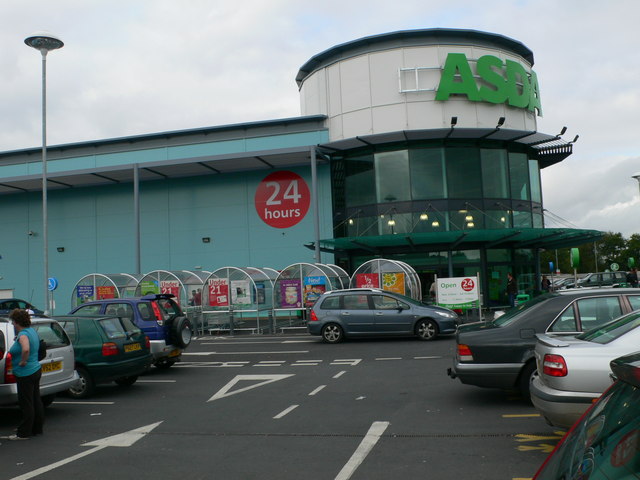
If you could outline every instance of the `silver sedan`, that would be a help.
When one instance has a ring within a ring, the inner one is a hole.
[[[610,361],[620,356],[638,351],[640,342],[640,310],[614,320],[599,328],[594,329],[574,337],[567,337],[539,334],[535,350],[538,373],[533,379],[530,390],[532,402],[536,408],[551,425],[569,428],[584,412],[612,383]]]

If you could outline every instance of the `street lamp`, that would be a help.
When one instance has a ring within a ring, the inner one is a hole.
[[[640,172],[637,173],[633,175],[632,174],[632,178],[636,179],[637,180],[639,184],[639,189],[640,187]]]
[[[48,252],[48,227],[47,204],[47,173],[46,132],[46,59],[47,53],[51,50],[62,48],[64,44],[59,38],[47,32],[38,32],[29,37],[24,40],[25,44],[35,49],[40,51],[42,58],[42,204],[43,226],[43,246],[44,278],[44,311],[46,315],[50,313],[49,291]]]

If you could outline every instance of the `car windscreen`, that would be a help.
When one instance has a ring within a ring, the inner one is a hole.
[[[56,322],[41,322],[35,323],[35,322],[31,325],[37,333],[40,339],[44,340],[48,348],[54,348],[67,346],[71,343],[69,338],[62,327]]]
[[[602,344],[606,344],[620,337],[630,331],[640,326],[640,310],[614,320],[601,327],[590,330],[576,337],[581,340]]]
[[[640,457],[637,453],[638,432],[640,428],[640,389],[619,380],[613,387],[609,389],[574,428],[535,476],[536,480],[579,479],[594,479],[620,480],[637,478],[637,474],[640,470]]]
[[[511,324],[526,312],[538,307],[543,303],[551,298],[558,296],[557,294],[551,293],[547,293],[541,295],[510,309],[503,315],[496,319],[492,323],[493,325],[502,327]]]

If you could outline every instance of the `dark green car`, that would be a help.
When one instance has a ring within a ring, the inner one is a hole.
[[[71,339],[75,353],[75,367],[80,378],[77,386],[68,390],[69,395],[75,398],[86,398],[92,394],[97,384],[115,381],[118,385],[129,386],[134,384],[139,376],[149,368],[152,360],[149,338],[127,318],[117,317],[84,317],[66,316],[56,318]]]

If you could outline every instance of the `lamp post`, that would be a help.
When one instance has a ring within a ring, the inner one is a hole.
[[[637,173],[633,175],[632,174],[632,178],[636,179],[637,180],[639,184],[639,189],[640,187],[640,172]]]
[[[49,291],[48,252],[48,225],[47,202],[47,161],[46,138],[46,59],[47,53],[51,50],[62,48],[64,44],[59,38],[47,32],[39,32],[30,36],[24,40],[25,44],[35,49],[40,51],[42,58],[42,204],[43,226],[43,252],[44,274],[44,311],[46,315],[50,313]]]

